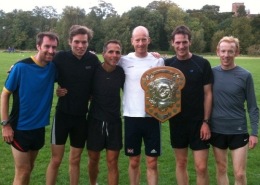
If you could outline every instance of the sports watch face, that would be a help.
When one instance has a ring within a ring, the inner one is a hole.
[[[2,121],[1,124],[3,126],[7,125],[8,123],[8,121]]]

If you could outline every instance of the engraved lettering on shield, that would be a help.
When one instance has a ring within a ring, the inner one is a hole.
[[[141,79],[141,85],[145,92],[145,111],[150,115],[154,117],[160,121],[163,122],[167,120],[175,115],[181,111],[181,90],[185,84],[185,78],[182,72],[176,68],[170,67],[156,67],[146,71],[143,75]]]

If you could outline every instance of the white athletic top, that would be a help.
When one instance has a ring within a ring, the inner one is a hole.
[[[140,57],[136,57],[134,52],[132,52],[125,56],[122,56],[118,64],[120,66],[124,69],[125,75],[125,81],[123,93],[123,114],[124,116],[133,117],[150,117],[145,111],[145,106],[144,91],[141,86],[140,81],[142,76],[144,72],[151,68],[158,66],[164,66],[164,60],[161,58],[155,58],[152,54],[148,53],[149,54],[145,57],[141,58]]]

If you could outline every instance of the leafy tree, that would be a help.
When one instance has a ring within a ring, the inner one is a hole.
[[[205,30],[201,29],[197,31],[192,31],[192,36],[193,36],[191,48],[191,51],[197,53],[202,53],[204,50],[206,43],[204,40],[204,31]]]
[[[178,5],[174,3],[169,0],[164,0],[166,1],[154,1],[149,4],[148,4],[146,8],[150,10],[150,11],[155,10],[157,10],[162,16],[162,22],[163,28],[158,30],[159,34],[159,39],[158,37],[159,44],[158,42],[161,51],[165,51],[169,50],[169,34],[168,30],[166,30],[164,25],[168,24],[166,22],[168,14],[169,9],[172,7],[178,7]]]
[[[217,16],[213,19],[219,24],[227,19],[231,19],[233,17],[234,13],[232,12],[221,12],[223,13],[219,13],[218,16]]]
[[[94,36],[89,45],[89,48],[92,50],[97,52],[102,51],[103,42],[104,38],[104,30],[102,26],[103,19],[97,15],[95,11],[93,10],[92,9],[90,13],[86,15],[85,20],[85,25],[89,28],[91,28],[94,32]]]
[[[170,0],[155,0],[148,4],[145,8],[136,6],[129,11],[119,16],[111,3],[108,3],[103,0],[99,0],[99,4],[90,8],[87,14],[85,10],[78,7],[66,6],[61,14],[57,14],[56,10],[51,6],[36,7],[31,11],[26,11],[15,9],[12,12],[6,13],[0,9],[0,48],[6,48],[13,45],[16,49],[35,49],[35,36],[40,31],[54,30],[59,34],[60,40],[60,44],[59,49],[68,49],[68,31],[72,24],[76,24],[85,25],[94,31],[94,37],[88,48],[101,53],[104,42],[110,39],[117,39],[121,41],[123,46],[123,54],[133,50],[130,40],[132,31],[137,25],[142,25],[148,28],[152,39],[149,50],[164,51],[169,50],[169,44],[171,32],[176,26],[184,24],[190,27],[193,33],[192,44],[191,51],[198,52],[215,52],[215,47],[219,39],[225,35],[232,35],[240,39],[241,51],[244,55],[248,52],[253,53],[260,43],[260,16],[247,15],[244,5],[238,9],[238,15],[235,17],[233,12],[219,12],[219,6],[213,5],[205,5],[199,10],[194,9],[185,11],[176,4]]]
[[[252,44],[258,44],[259,46],[260,42],[260,15],[258,15],[256,16],[251,19],[251,23],[250,24],[252,28],[252,34],[254,37]]]
[[[105,19],[107,20],[103,22],[103,29],[106,30],[107,30],[104,38],[104,42],[105,42],[111,39],[116,39],[121,41],[122,47],[122,53],[125,54],[132,50],[131,42],[130,41],[131,35],[131,31],[128,25],[130,21],[128,17],[126,16],[118,17],[120,16],[114,16],[116,17],[112,17]]]
[[[90,10],[91,10],[89,14],[86,16],[86,20],[87,26],[91,28],[94,32],[94,37],[89,46],[90,49],[95,51],[97,52],[101,52],[103,47],[105,37],[106,33],[109,30],[104,29],[103,26],[104,22],[105,22],[117,16],[117,13],[111,3],[107,3],[104,1],[100,0],[98,6],[91,7]]]
[[[219,31],[215,32],[212,38],[211,43],[211,52],[216,52],[216,48],[218,43],[220,39],[226,35],[224,30]]]
[[[85,15],[85,10],[78,7],[77,8],[70,6],[66,6],[63,10],[63,12],[59,21],[57,24],[57,28],[56,29],[59,35],[60,39],[60,44],[59,48],[64,49],[69,49],[68,42],[68,33],[71,26],[75,24],[82,25],[84,25]]]
[[[168,32],[168,40],[170,40],[170,36],[173,30],[176,26],[182,25],[186,23],[186,20],[188,16],[188,14],[181,9],[176,5],[171,5],[173,6],[170,6],[167,13],[167,17],[165,21],[164,28],[166,32],[167,34]]]
[[[239,6],[239,7],[237,11],[237,17],[243,17],[247,15],[247,12],[245,11],[245,7],[246,6],[243,5]]]
[[[128,12],[123,15],[124,17],[128,17],[129,21],[129,28],[131,31],[137,26],[141,25],[146,27],[149,31],[150,36],[152,40],[152,41],[149,47],[150,47],[151,50],[155,49],[158,50],[159,46],[159,40],[158,40],[160,32],[158,31],[161,29],[163,29],[162,21],[163,19],[159,12],[155,10],[149,10],[148,8],[138,7],[134,7]]]
[[[232,23],[233,18],[229,18],[225,19],[217,25],[217,27],[216,31],[223,30],[225,30],[229,28]]]
[[[115,11],[115,10],[111,3],[108,3],[102,0],[99,0],[99,2],[98,6],[94,6],[90,8],[93,12],[94,11],[97,16],[98,17],[102,19],[103,19],[113,16],[117,15],[117,11]]]
[[[7,48],[8,46],[7,41],[6,41],[8,36],[8,32],[9,33],[7,29],[9,27],[6,25],[10,25],[7,22],[7,20],[5,12],[2,10],[0,10],[0,48]]]
[[[40,7],[36,6],[32,11],[32,15],[35,16],[36,20],[36,22],[34,24],[36,28],[40,31],[49,31],[55,28],[59,17],[58,16],[57,11],[51,6],[46,6]]]
[[[200,13],[197,12],[195,16],[189,16],[187,23],[192,30],[194,30],[199,31],[199,30],[203,31],[204,36],[203,38],[205,43],[203,48],[204,48],[203,52],[210,52],[211,39],[217,27],[217,22],[211,19],[210,19],[204,14],[200,12]]]
[[[191,50],[192,52],[201,53],[205,51],[205,48],[206,44],[204,36],[205,36],[204,29],[201,25],[201,23],[199,19],[195,18],[188,17],[190,18],[186,20],[186,25],[188,25],[191,30],[192,34],[191,42],[192,40]]]
[[[219,12],[220,7],[215,5],[210,5],[206,4],[208,5],[204,5],[201,10],[206,13],[217,15]]]
[[[230,26],[228,30],[227,28],[227,33],[236,37],[240,40],[241,53],[244,54],[246,54],[247,49],[251,44],[253,40],[253,35],[251,34],[252,30],[251,24],[250,23],[250,19],[249,19],[246,17],[237,17],[232,20],[232,24]]]
[[[191,19],[196,17],[197,18],[198,18],[200,23],[200,27],[203,29],[205,42],[205,48],[203,52],[210,52],[211,50],[211,39],[218,26],[219,18],[221,15],[219,12],[219,8],[221,7],[214,5],[204,5],[201,10],[192,10],[186,11],[190,14],[189,18]],[[229,15],[231,15],[230,13]],[[222,16],[223,18],[223,15]]]
[[[31,23],[32,22],[34,22],[34,18],[31,11],[26,11],[18,10],[20,11],[14,10],[11,14],[10,12],[8,16],[12,17],[12,20],[9,21],[12,23],[10,27],[8,25],[7,29],[12,31],[9,34],[9,38],[8,40],[10,45],[11,45],[16,48],[23,49],[35,49],[35,35],[37,34],[37,30],[35,28]]]

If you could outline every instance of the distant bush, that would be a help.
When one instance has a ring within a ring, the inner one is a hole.
[[[260,45],[259,45],[255,44],[257,45],[253,45],[249,47],[248,46],[247,53],[249,55],[256,56],[260,56]]]

